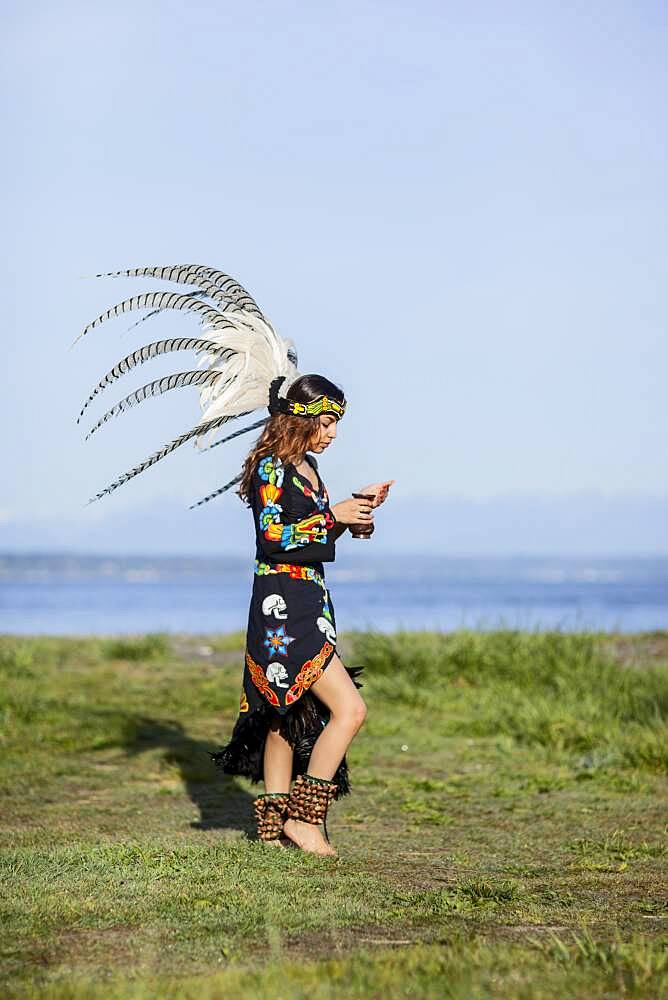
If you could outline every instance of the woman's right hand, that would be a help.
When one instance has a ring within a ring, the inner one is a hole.
[[[336,504],[330,508],[334,516],[337,521],[346,525],[373,522],[373,515],[371,507],[371,501],[360,499],[350,498]]]

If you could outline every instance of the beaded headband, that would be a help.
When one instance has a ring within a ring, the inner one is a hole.
[[[339,417],[344,415],[346,407],[346,402],[340,403],[336,400],[325,395],[305,404],[294,401],[286,400],[288,407],[288,412],[295,415],[317,416],[323,413],[333,413]]]
[[[342,402],[324,395],[318,397],[307,404],[279,396],[279,388],[287,376],[279,376],[270,383],[268,408],[270,414],[283,413],[308,417],[313,416],[318,416],[324,413],[334,413],[339,420],[345,412],[346,406],[345,398]]]

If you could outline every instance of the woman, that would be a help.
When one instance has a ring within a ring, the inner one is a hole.
[[[297,377],[282,400],[274,393],[266,427],[245,461],[238,494],[252,509],[257,542],[254,581],[249,613],[240,714],[228,746],[211,756],[226,773],[245,775],[256,781],[264,779],[265,791],[254,802],[260,839],[276,844],[281,834],[306,851],[319,854],[336,854],[319,829],[331,800],[348,791],[345,752],[367,715],[365,705],[349,672],[336,653],[336,628],[333,605],[324,580],[324,563],[335,560],[335,540],[351,525],[373,524],[372,510],[385,500],[392,481],[367,486],[359,492],[373,496],[372,501],[350,498],[330,506],[327,490],[319,475],[317,461],[307,452],[322,453],[333,441],[346,404],[342,391],[325,377],[310,374]],[[294,774],[297,780],[291,793],[289,785]]]
[[[356,669],[347,670],[337,655],[334,611],[324,580],[324,563],[335,560],[335,541],[349,525],[369,525],[373,520],[371,509],[383,502],[394,480],[365,487],[359,492],[373,496],[371,500],[348,499],[332,506],[311,452],[320,453],[333,441],[346,405],[342,390],[321,376],[299,374],[295,344],[279,335],[248,291],[227,273],[204,265],[187,264],[127,269],[107,276],[165,280],[180,286],[178,291],[155,291],[135,295],[111,307],[85,327],[79,339],[107,321],[135,310],[148,310],[145,319],[168,309],[199,320],[199,333],[155,341],[133,350],[102,377],[83,405],[79,419],[110,385],[153,358],[194,350],[198,366],[152,380],[113,405],[91,428],[88,438],[112,418],[153,397],[189,386],[199,387],[201,415],[195,426],[163,445],[91,498],[93,502],[109,495],[193,439],[203,452],[260,427],[265,426],[241,473],[192,506],[197,507],[219,497],[239,482],[239,494],[253,510],[257,541],[255,576],[249,615],[245,670],[239,717],[228,746],[211,756],[227,772],[265,781],[265,792],[254,802],[261,840],[275,841],[283,834],[307,852],[334,854],[316,825],[325,818],[330,800],[348,792],[345,752],[367,713],[354,681]],[[229,423],[268,406],[269,416],[218,438]]]

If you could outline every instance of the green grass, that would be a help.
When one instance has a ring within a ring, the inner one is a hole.
[[[368,720],[349,753],[354,794],[331,807],[329,831],[342,857],[335,861],[267,847],[254,840],[250,805],[258,786],[216,773],[206,753],[228,737],[237,712],[244,635],[196,637],[153,635],[122,639],[0,639],[0,973],[8,996],[89,997],[396,997],[511,998],[667,996],[668,633],[630,636],[461,632],[445,636],[430,633],[350,634],[339,644],[344,663],[363,664]]]

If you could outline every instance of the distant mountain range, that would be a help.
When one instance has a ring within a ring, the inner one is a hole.
[[[482,499],[453,496],[439,498],[394,498],[376,512],[376,530],[371,542],[342,539],[340,545],[350,546],[356,556],[368,551],[378,555],[421,553],[449,555],[668,555],[668,497],[639,494],[605,494],[599,491],[559,495],[513,493]],[[230,495],[194,511],[172,500],[157,500],[147,507],[117,510],[110,501],[105,511],[100,505],[85,507],[70,517],[36,520],[6,517],[0,524],[0,553],[61,552],[112,554],[247,556],[253,546],[251,514],[236,497]]]

